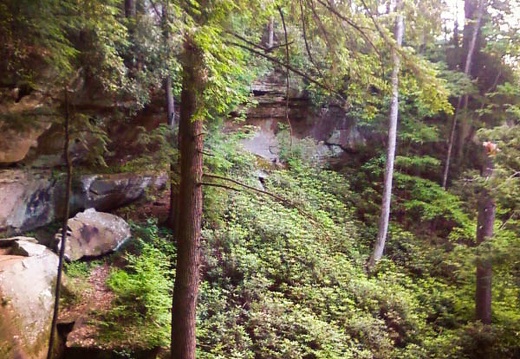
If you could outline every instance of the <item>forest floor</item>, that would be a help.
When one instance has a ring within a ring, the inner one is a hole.
[[[66,343],[68,347],[74,346],[86,348],[100,348],[104,346],[99,342],[100,332],[99,319],[112,308],[116,295],[108,288],[106,282],[113,268],[124,266],[124,259],[118,254],[96,259],[99,263],[93,264],[87,277],[73,278],[68,278],[65,282],[66,299],[62,306],[59,317],[59,323],[73,325],[72,331],[67,336]],[[134,204],[112,212],[128,221],[143,222],[151,218],[156,218],[160,222],[165,221],[168,215],[169,207],[169,191],[163,191],[149,198],[145,198]]]
[[[98,337],[98,325],[92,319],[110,310],[115,294],[106,286],[106,280],[111,270],[110,265],[105,262],[100,265],[93,267],[88,277],[84,281],[75,277],[67,280],[74,289],[72,289],[74,298],[69,305],[64,306],[60,314],[59,323],[70,323],[74,322],[74,327],[67,337],[67,346],[93,347],[98,346],[96,338]]]

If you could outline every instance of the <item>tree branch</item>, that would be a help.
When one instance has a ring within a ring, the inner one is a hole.
[[[239,189],[234,187],[232,187],[217,183],[203,182],[199,182],[199,185],[216,187],[226,189],[235,191],[239,192],[243,192]]]
[[[498,229],[498,231],[502,230],[507,224],[510,220],[514,219],[515,216],[519,213],[518,210],[514,210],[511,214],[506,220],[502,222]]]
[[[316,22],[324,37],[325,41],[327,44],[328,48],[332,49],[332,47],[331,43],[329,39],[328,33],[325,28],[319,16],[316,11],[313,0],[307,0],[309,1],[311,6],[310,7],[314,18]]]
[[[236,46],[244,49],[259,56],[263,57],[272,62],[289,70],[330,93],[334,94],[343,101],[346,101],[341,92],[330,88],[322,83],[290,65],[288,65],[277,59],[276,58],[254,49],[254,48],[235,42],[229,41],[225,41],[230,45]],[[256,45],[251,44],[248,40],[235,33],[232,33],[233,36],[243,41],[249,45],[256,47]]]
[[[303,1],[299,0],[301,15],[302,25],[303,35],[306,51],[308,55],[310,61],[318,72],[319,76],[323,78],[323,75],[320,68],[317,65],[314,59],[310,50],[310,48],[307,37],[305,20],[304,13]]]
[[[256,188],[248,185],[236,180],[226,177],[214,174],[203,173],[203,177],[212,178],[231,182],[237,185],[252,191],[269,196],[280,202],[285,205],[294,208],[299,211],[301,215],[302,215],[318,226],[323,227],[323,225],[315,220],[313,217],[302,208],[296,204],[289,200],[267,191]],[[228,189],[233,190],[240,192],[242,192],[237,188],[215,183],[200,182],[201,185],[206,185]]]
[[[270,192],[253,187],[233,179],[226,177],[214,174],[208,174],[206,173],[202,175],[205,177],[223,180],[228,181],[245,188],[262,194],[267,195],[277,200],[286,204],[292,204],[290,201]]]
[[[369,44],[379,56],[381,58],[381,54],[377,48],[365,32],[363,28],[352,21],[325,2],[322,0],[315,0],[319,3],[332,13],[345,22],[361,34],[361,35]],[[364,28],[368,31],[370,29]],[[375,26],[378,27],[378,25]]]

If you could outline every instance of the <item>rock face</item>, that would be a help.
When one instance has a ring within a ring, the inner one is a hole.
[[[86,256],[99,256],[114,251],[130,237],[130,226],[121,218],[114,215],[97,211],[91,208],[79,213],[73,218],[68,220],[68,230],[65,251],[65,257],[67,260],[74,261]],[[61,239],[61,233],[59,232],[56,237]]]
[[[287,113],[286,92],[286,86],[283,75],[272,74],[252,84],[252,90],[259,105],[248,110],[246,124],[254,126],[253,136],[243,141],[244,148],[259,156],[271,161],[278,161],[282,144],[279,138],[280,127],[285,127],[289,129],[294,139],[299,140],[306,138],[311,138],[317,143],[315,157],[333,157],[338,156],[345,152],[355,152],[367,145],[368,140],[372,140],[378,135],[373,129],[359,126],[353,118],[348,117],[346,111],[338,105],[332,104],[322,108],[316,109],[311,103],[304,92],[298,92],[293,84],[289,92],[289,105]]]
[[[38,138],[51,126],[52,118],[47,115],[42,115],[38,113],[42,106],[52,106],[48,99],[45,98],[42,93],[35,91],[29,95],[21,97],[19,93],[15,92],[8,96],[2,93],[2,99],[0,102],[0,113],[5,115],[0,118],[0,164],[5,163],[13,163],[18,162],[24,159],[31,148],[37,145]]]
[[[23,160],[26,156],[31,148],[36,146],[38,137],[42,135],[50,126],[51,124],[42,120],[41,122],[32,127],[18,130],[16,129],[10,128],[4,124],[0,123],[0,163],[14,163]]]
[[[54,291],[58,262],[58,257],[46,247],[33,243],[37,240],[30,238],[14,238],[1,241],[0,257],[0,358],[25,358],[36,359],[45,358],[46,354],[54,301]],[[25,252],[26,256],[18,255]]]
[[[48,224],[54,219],[54,207],[53,200],[54,188],[57,182],[51,178],[50,172],[28,172],[21,170],[1,170],[0,175],[0,232],[5,231],[12,233],[31,229]]]
[[[140,198],[148,188],[163,188],[167,181],[167,175],[138,175],[131,173],[124,173],[122,174],[98,175],[87,175],[83,176],[76,182],[72,204],[73,209],[78,210],[82,210],[86,208],[94,208],[101,211],[106,211],[126,205]]]
[[[63,217],[63,207],[65,194],[63,178],[57,179],[52,177],[51,171],[29,171],[16,169],[0,170],[0,232],[6,232],[12,234],[34,229],[51,223],[55,219]],[[71,214],[89,208],[108,211],[130,203],[140,198],[148,188],[162,188],[167,182],[167,175],[125,174],[112,174],[108,175],[84,175],[74,179],[73,192],[71,200]]]

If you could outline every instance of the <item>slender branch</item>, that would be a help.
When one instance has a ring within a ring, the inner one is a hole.
[[[518,171],[514,172],[510,177],[509,175],[508,180],[511,179],[515,178],[520,177],[520,171]]]
[[[238,38],[247,43],[251,46],[255,48],[259,49],[267,53],[269,53],[278,48],[293,44],[294,42],[295,41],[291,41],[287,43],[277,44],[279,45],[274,45],[271,47],[267,48],[261,45],[262,44],[257,44],[253,42],[248,40],[240,35],[234,32],[230,31],[226,31],[226,33]]]
[[[282,47],[284,47],[290,45],[294,43],[294,41],[290,41],[282,44],[275,45],[272,47],[268,48],[264,48],[261,46],[258,47],[265,49],[264,50],[267,52],[271,52],[276,49]]]
[[[64,125],[65,137],[63,152],[66,163],[67,173],[65,199],[65,209],[63,215],[64,215],[61,232],[61,239],[58,262],[53,313],[51,324],[47,355],[47,359],[51,359],[53,356],[57,322],[58,319],[60,295],[66,243],[68,224],[68,220],[70,208],[70,200],[72,184],[72,162],[70,156],[69,150],[70,132],[69,134],[71,116],[70,111],[69,90],[65,87],[65,121]]]
[[[197,151],[200,153],[206,156],[211,157],[215,157],[215,155],[209,152],[203,151]]]
[[[458,104],[453,117],[446,158],[442,181],[442,186],[446,191],[447,185],[452,153],[458,119],[458,115],[460,108],[464,103],[467,108],[468,95],[459,97]],[[469,78],[471,74],[471,66],[476,44],[477,39],[480,28],[484,10],[484,0],[479,1],[477,16],[469,46],[464,69],[464,72]]]
[[[234,187],[223,185],[224,184],[205,182],[199,182],[199,185],[205,186],[209,186],[221,188],[235,191],[239,192],[243,192],[239,189]]]
[[[390,40],[389,36],[387,36],[386,32],[382,30],[382,29],[379,25],[379,24],[376,20],[370,9],[364,0],[360,0],[362,4],[373,23],[375,27],[383,38],[386,40]]]
[[[296,209],[305,217],[315,224],[319,226],[323,227],[323,225],[315,220],[312,215],[308,213],[302,208],[296,204],[289,200],[267,191],[256,188],[248,185],[236,180],[226,177],[214,174],[210,174],[204,173],[202,177],[205,177],[228,181],[242,187],[255,192],[272,197],[283,204]],[[220,184],[214,183],[200,182],[199,185],[206,185],[224,188],[234,190],[240,192],[242,192],[235,188]]]
[[[150,2],[154,11],[156,14],[158,18],[162,18],[162,16],[159,12],[155,3],[153,0],[150,0]]]
[[[502,222],[498,229],[498,231],[502,230],[510,220],[514,219],[514,218],[519,212],[518,210],[514,210],[511,214],[506,220]]]
[[[205,177],[218,179],[228,181],[245,188],[262,194],[267,195],[281,202],[294,205],[288,200],[270,192],[253,187],[233,179],[226,177],[214,174],[210,174],[204,173],[203,176]]]
[[[484,92],[484,96],[494,90],[498,84],[498,82],[502,74],[502,72],[503,71],[499,70],[496,76],[492,85]],[[485,101],[482,101],[480,109],[481,111],[484,109],[485,105]],[[483,117],[482,116],[482,112],[479,114],[479,118]]]
[[[313,65],[314,67],[317,71],[320,77],[324,77],[321,70],[315,61],[312,55],[308,41],[307,37],[307,33],[305,20],[303,2],[302,0],[299,0],[301,15],[302,25],[303,35],[306,51],[308,55],[310,61]]]
[[[333,48],[329,39],[328,33],[325,28],[319,16],[316,11],[313,0],[307,0],[309,1],[311,10],[314,18],[316,22],[324,37],[325,41],[327,44],[328,48],[332,49]]]
[[[365,32],[364,29],[369,30],[368,28],[361,27],[356,24],[342,14],[337,11],[336,9],[320,0],[316,0],[321,4],[328,10],[339,18],[358,31],[378,56],[381,70],[381,76],[384,80],[385,69],[383,57],[382,53],[379,50]],[[387,42],[391,44],[393,42],[380,27],[364,2],[363,1],[364,6],[372,20],[376,28],[381,35],[385,40]],[[397,50],[404,57],[403,53],[399,47]],[[396,47],[393,48],[396,49]],[[352,53],[355,54],[355,52]]]
[[[367,34],[366,35],[365,30],[370,30],[367,28],[365,28],[358,25],[339,12],[331,6],[323,1],[324,0],[315,0],[319,3],[332,13],[345,22],[361,34],[361,35],[381,58],[381,55],[379,51]]]
[[[448,142],[447,158],[443,174],[442,186],[445,190],[447,187],[447,180],[448,176],[451,157],[452,152],[453,148],[453,144],[455,137],[457,123],[457,119],[462,106],[463,101],[463,97],[459,95],[458,103],[453,116],[452,124],[450,130],[450,134]]]
[[[230,41],[226,41],[228,44],[242,48],[266,59],[278,65],[282,66],[305,79],[310,82],[327,91],[334,94],[343,101],[346,101],[341,92],[330,88],[319,81],[311,77],[299,70],[290,65],[288,66],[284,63],[274,57],[270,56],[251,47],[238,43]],[[249,41],[237,34],[232,34],[234,36],[250,45]]]

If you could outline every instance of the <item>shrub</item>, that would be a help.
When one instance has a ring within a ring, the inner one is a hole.
[[[165,347],[169,345],[170,337],[172,279],[173,275],[170,264],[172,253],[174,252],[172,244],[166,239],[159,236],[160,232],[155,223],[151,222],[137,230],[143,239],[137,239],[135,248],[139,249],[137,254],[126,253],[127,266],[123,269],[114,269],[107,280],[107,285],[117,296],[111,310],[104,317],[104,329],[102,333],[103,339],[113,344],[144,348]]]

